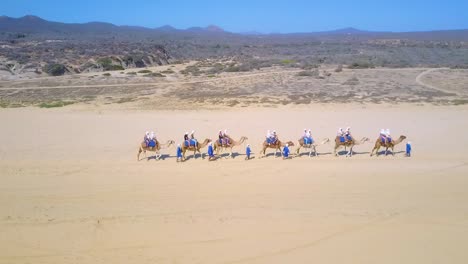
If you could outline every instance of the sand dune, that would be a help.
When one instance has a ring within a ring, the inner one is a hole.
[[[468,120],[466,107],[329,105],[306,107],[256,108],[215,111],[123,111],[119,109],[70,107],[64,109],[46,110],[30,108],[1,110],[0,151],[0,263],[346,263],[465,263],[468,258],[466,247],[468,240],[468,178],[468,159],[466,155]],[[405,134],[413,143],[414,157],[404,158],[403,145],[396,147],[396,156],[368,157],[373,143],[357,146],[353,158],[333,157],[331,144],[317,148],[321,155],[315,158],[302,157],[284,161],[275,157],[257,158],[266,129],[277,129],[281,139],[297,141],[303,128],[311,128],[315,138],[334,137],[337,127],[350,125],[356,137],[369,137],[374,142],[380,128],[390,128],[395,136]],[[250,161],[244,161],[243,147],[234,150],[240,154],[233,159],[223,159],[212,162],[200,159],[190,159],[182,164],[174,162],[175,148],[164,150],[165,160],[136,160],[137,147],[145,130],[154,129],[161,140],[174,139],[179,143],[185,131],[194,129],[199,139],[216,138],[216,131],[226,128],[235,139],[247,135],[257,157]]]

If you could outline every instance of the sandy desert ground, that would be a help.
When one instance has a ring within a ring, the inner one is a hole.
[[[81,104],[58,109],[18,108],[1,110],[0,151],[0,263],[351,263],[466,263],[468,256],[468,159],[466,155],[468,120],[467,106],[333,104],[317,105],[288,105],[275,108],[240,108],[190,111],[180,110],[127,110]],[[404,158],[403,145],[397,146],[395,156],[368,157],[373,143],[356,146],[353,158],[333,157],[331,144],[317,148],[321,155],[311,158],[303,156],[288,160],[272,157],[258,158],[259,146],[267,129],[276,129],[282,139],[297,141],[303,128],[311,128],[316,139],[334,136],[337,127],[351,125],[355,137],[370,137],[374,142],[380,128],[390,128],[395,136],[403,134],[413,143],[414,157]],[[174,148],[163,150],[164,160],[136,160],[137,147],[145,130],[154,129],[161,140],[173,139],[179,142],[185,131],[195,129],[199,139],[216,137],[216,130],[228,128],[233,137],[247,136],[257,157],[250,161],[244,161],[244,147],[235,149],[239,154],[233,159],[222,159],[211,162],[199,158],[176,164]]]

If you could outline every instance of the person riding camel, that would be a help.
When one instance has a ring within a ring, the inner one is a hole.
[[[148,147],[150,139],[150,132],[148,131],[147,130],[144,137],[144,141],[147,148]]]
[[[227,133],[227,129],[225,129],[223,133],[223,139],[224,137],[226,147],[229,147],[230,143],[229,137]]]
[[[219,142],[222,146],[223,143],[224,135],[222,131],[223,130],[219,130],[218,136],[219,140]]]
[[[345,133],[345,137],[346,141],[350,141],[352,140],[352,136],[350,131],[350,127],[347,127]]]
[[[194,146],[198,145],[197,144],[197,141],[194,136],[195,131],[193,129],[190,134],[190,139],[193,143],[194,141]]]
[[[339,137],[340,141],[341,142],[345,142],[344,133],[343,129],[341,128],[339,128],[337,132],[337,137]]]
[[[381,141],[383,144],[386,144],[387,141],[385,129],[382,128],[380,131],[380,135]]]
[[[148,140],[147,148],[148,146],[151,147],[156,147],[156,141],[157,143],[154,131],[151,131],[151,133],[149,133]]]
[[[272,143],[275,144],[277,142],[278,138],[276,131],[273,131],[272,136]]]
[[[387,128],[385,131],[386,138],[387,142],[388,143],[392,142],[392,139],[390,133],[390,129]]]
[[[186,146],[190,146],[190,144],[189,133],[187,132],[185,132],[184,137],[184,141],[186,145]]]
[[[306,134],[306,136],[308,140],[308,144],[313,144],[314,142],[314,141],[311,135],[311,129],[309,129]]]
[[[266,136],[266,141],[268,144],[269,146],[271,144],[272,132],[271,134],[270,130],[268,130]]]

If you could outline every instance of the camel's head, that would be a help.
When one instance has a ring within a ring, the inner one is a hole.
[[[168,145],[170,146],[171,145],[175,145],[175,141],[173,140],[168,140]]]
[[[289,141],[285,143],[289,145],[287,146],[295,146],[295,145],[292,141]]]
[[[401,135],[400,138],[402,141],[406,139],[407,137],[403,135]]]
[[[362,143],[370,141],[370,139],[366,137],[363,137],[361,140]]]

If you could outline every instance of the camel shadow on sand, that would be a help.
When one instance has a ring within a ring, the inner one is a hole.
[[[166,154],[161,154],[160,158],[158,159],[160,160],[164,160],[172,157],[170,156],[172,155]],[[153,160],[157,161],[158,160],[156,156],[154,155],[152,156],[146,157],[147,162],[148,161]]]
[[[326,156],[334,154],[331,152],[317,152],[317,156],[315,156],[315,154],[313,151],[311,157],[315,157]],[[307,152],[303,152],[299,153],[296,157],[309,157],[309,153]]]
[[[369,151],[363,152],[359,152],[353,151],[352,155],[370,155],[370,152]],[[344,156],[349,152],[347,151],[341,150],[343,151],[339,151],[337,152],[338,156]]]
[[[378,156],[388,156],[393,156],[394,153],[395,155],[405,153],[405,151],[395,151],[393,154],[391,150],[390,149],[387,153],[387,155],[385,155],[385,150],[381,151],[379,151],[378,154]],[[374,156],[377,156],[377,155],[374,154]]]

